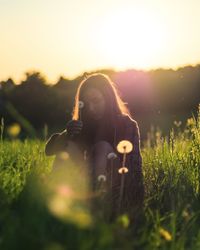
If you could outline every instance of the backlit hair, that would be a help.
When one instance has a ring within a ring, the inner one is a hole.
[[[130,113],[128,109],[125,104],[120,97],[116,87],[115,83],[111,81],[111,80],[107,75],[100,73],[95,73],[88,76],[83,80],[81,82],[78,87],[75,98],[75,103],[74,108],[72,114],[72,119],[77,120],[79,119],[79,103],[82,99],[83,94],[88,88],[93,87],[99,90],[102,94],[105,99],[106,103],[106,110],[108,111],[110,119],[116,119],[114,118],[118,115],[129,115],[130,117]]]

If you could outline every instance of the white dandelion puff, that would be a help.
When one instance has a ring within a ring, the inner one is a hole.
[[[104,175],[99,175],[97,179],[98,179],[99,182],[102,182],[100,181],[105,182],[106,180],[106,176]]]
[[[117,157],[117,155],[113,152],[112,152],[108,154],[107,157],[109,159],[116,159]]]
[[[79,101],[79,109],[82,109],[84,106],[84,102],[83,101]]]
[[[128,172],[128,168],[124,167],[122,167],[117,171],[121,174],[123,174]]]
[[[117,151],[120,153],[130,153],[133,149],[133,145],[130,141],[126,140],[123,140],[119,142],[117,146]]]

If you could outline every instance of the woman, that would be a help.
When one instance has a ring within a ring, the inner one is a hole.
[[[45,149],[46,155],[54,155],[58,156],[60,152],[68,152],[75,161],[77,158],[77,152],[82,156],[81,160],[79,156],[79,164],[83,159],[87,160],[93,189],[96,190],[100,181],[106,179],[106,191],[110,194],[109,202],[111,206],[111,217],[116,215],[119,212],[127,212],[131,217],[137,208],[141,208],[144,196],[143,178],[142,171],[142,160],[140,150],[140,140],[139,129],[136,121],[132,119],[127,108],[121,99],[114,84],[106,74],[95,73],[91,75],[82,81],[79,86],[76,95],[74,108],[72,116],[72,120],[67,123],[66,130],[60,133],[53,134],[48,141]],[[131,142],[133,146],[133,151],[127,154],[125,165],[128,170],[125,174],[124,186],[122,191],[122,176],[119,172],[122,162],[123,155],[117,151],[117,144],[123,140],[127,140]],[[79,146],[76,152],[70,149],[70,141]]]

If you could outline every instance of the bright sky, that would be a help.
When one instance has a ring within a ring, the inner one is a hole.
[[[175,68],[183,65],[200,63],[200,0],[95,0],[0,0],[0,81],[11,77],[16,81],[22,81],[25,71],[37,70],[43,73],[53,84],[62,75],[68,78],[73,78],[84,72],[105,68],[112,68],[118,70],[124,70],[129,68],[142,69],[148,69],[160,67]]]

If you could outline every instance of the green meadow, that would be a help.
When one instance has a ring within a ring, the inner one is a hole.
[[[52,175],[52,165],[54,158],[45,156],[44,151],[45,141],[33,140],[4,139],[4,128],[2,123],[1,129],[0,148],[0,250],[23,249],[62,250],[67,249],[87,250],[91,249],[98,250],[125,250],[144,249],[148,250],[163,249],[179,250],[188,249],[200,250],[200,194],[199,190],[200,172],[200,111],[197,118],[192,117],[186,121],[185,128],[180,128],[180,124],[176,122],[168,137],[162,135],[161,131],[150,132],[147,140],[142,147],[144,181],[145,185],[145,199],[143,211],[136,215],[135,222],[130,223],[129,218],[126,214],[122,214],[112,223],[108,224],[105,219],[106,204],[101,205],[101,197],[96,197],[99,204],[99,210],[94,214],[90,210],[87,186],[83,180],[84,174],[80,173],[81,169],[70,162],[68,168],[61,170],[62,174],[55,170]]]

